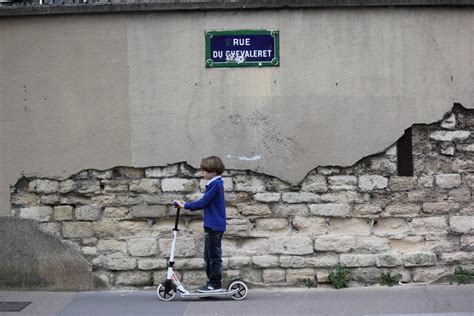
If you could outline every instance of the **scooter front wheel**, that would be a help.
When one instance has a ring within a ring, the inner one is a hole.
[[[235,291],[235,293],[231,295],[232,299],[237,300],[242,300],[247,296],[248,290],[247,286],[244,282],[240,281],[236,281],[232,282],[228,289],[229,292],[231,292]]]
[[[159,298],[164,301],[170,301],[174,298],[176,294],[176,290],[174,286],[173,285],[167,290],[165,285],[161,283],[160,283],[156,291]]]

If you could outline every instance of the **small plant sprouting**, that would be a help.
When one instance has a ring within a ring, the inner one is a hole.
[[[318,282],[310,279],[309,278],[305,278],[303,281],[304,285],[308,288],[314,288],[318,287]]]
[[[464,270],[462,266],[456,266],[454,274],[458,284],[466,284],[470,283],[472,278],[474,278],[474,271],[472,271]]]
[[[336,266],[331,272],[329,276],[329,280],[337,290],[338,289],[348,287],[348,284],[350,280],[351,273],[349,269],[347,267],[343,266]]]
[[[396,274],[392,276],[390,273],[381,273],[380,277],[379,278],[379,284],[382,285],[387,285],[390,287],[392,287],[394,285],[399,284],[400,280],[402,279],[402,275],[399,273]]]

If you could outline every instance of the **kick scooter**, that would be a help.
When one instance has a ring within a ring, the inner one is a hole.
[[[174,262],[174,255],[177,236],[180,211],[180,208],[177,208],[175,224],[173,231],[173,237],[171,247],[170,259],[168,260],[167,276],[165,281],[159,284],[156,291],[159,298],[164,301],[171,301],[175,296],[177,292],[180,292],[181,297],[185,298],[190,297],[196,297],[200,298],[209,297],[222,297],[229,296],[235,300],[243,300],[247,295],[248,290],[247,286],[243,281],[241,277],[230,281],[227,289],[217,292],[202,293],[198,292],[188,292],[181,283],[173,270]]]

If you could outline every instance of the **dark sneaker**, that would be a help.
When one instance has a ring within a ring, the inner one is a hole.
[[[199,288],[198,289],[197,291],[201,293],[211,293],[223,291],[221,287],[214,287],[210,285],[204,285]]]

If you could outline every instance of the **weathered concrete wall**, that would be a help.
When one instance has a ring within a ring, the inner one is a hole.
[[[435,121],[458,102],[469,108],[473,108],[473,57],[474,9],[468,7],[439,9],[399,9],[381,8],[187,12],[11,18],[0,18],[1,155],[0,214],[8,214],[9,189],[23,174],[62,178],[88,168],[105,169],[121,165],[143,167],[186,161],[196,168],[202,156],[221,155],[231,169],[250,169],[297,183],[312,169],[320,165],[349,165],[363,157],[385,149],[414,123]],[[281,66],[277,68],[255,69],[204,69],[204,31],[211,29],[246,29],[250,28],[280,29],[281,38]]]
[[[327,283],[329,271],[338,264],[351,268],[353,285],[376,283],[382,272],[401,273],[405,282],[431,282],[453,274],[456,265],[471,269],[474,265],[474,111],[457,106],[441,123],[413,126],[414,177],[399,177],[396,170],[397,158],[396,146],[392,146],[385,152],[365,158],[350,167],[319,167],[311,171],[299,185],[292,185],[274,177],[247,171],[227,170],[223,175],[226,193],[228,228],[223,241],[224,271],[227,279],[241,275],[251,282],[263,285],[302,285],[305,279]],[[54,236],[83,255],[93,266],[94,273],[110,286],[119,288],[155,286],[164,279],[175,212],[171,204],[174,199],[194,199],[201,195],[205,184],[196,171],[184,162],[161,167],[135,168],[120,167],[103,171],[85,170],[63,181],[34,177],[24,178],[16,184],[12,197],[13,216],[39,221],[40,229]],[[200,285],[206,281],[203,258],[202,213],[185,211],[181,221],[176,253],[176,268],[187,284]]]

